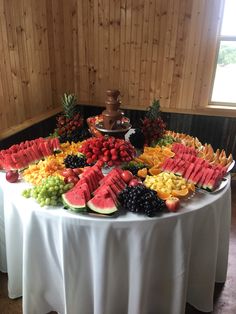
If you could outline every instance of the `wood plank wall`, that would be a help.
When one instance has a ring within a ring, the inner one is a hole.
[[[117,88],[121,90],[123,106],[127,108],[144,109],[150,104],[154,97],[160,98],[162,111],[208,114],[222,114],[222,111],[205,108],[209,102],[217,45],[217,36],[220,24],[223,0],[55,0],[0,0],[0,137],[5,137],[60,110],[60,98],[64,92],[76,93],[79,103],[94,105],[104,105],[105,90],[109,88]]]

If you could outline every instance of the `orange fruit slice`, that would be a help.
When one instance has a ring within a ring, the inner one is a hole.
[[[175,156],[175,153],[170,150],[171,149],[165,148],[162,150],[162,154],[167,157],[171,157]]]
[[[178,197],[182,197],[187,196],[189,192],[188,189],[189,188],[184,188],[186,189],[178,190],[172,190],[172,195]]]
[[[143,169],[138,170],[137,175],[141,178],[146,178],[147,174],[147,168],[141,168]]]
[[[168,199],[171,195],[170,193],[159,191],[157,191],[157,194],[160,199],[164,200]]]
[[[157,167],[153,166],[155,167],[153,167],[149,169],[149,173],[152,175],[159,175],[157,174],[161,173],[161,169]]]

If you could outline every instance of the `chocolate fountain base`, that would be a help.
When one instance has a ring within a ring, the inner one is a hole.
[[[99,131],[104,135],[112,136],[118,138],[124,138],[125,134],[131,129],[131,124],[127,123],[123,123],[120,127],[119,129],[109,130],[110,129],[105,129],[103,125],[103,122],[99,122],[99,123],[95,125],[95,128]]]

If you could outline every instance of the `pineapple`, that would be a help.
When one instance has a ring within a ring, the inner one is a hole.
[[[66,92],[61,99],[64,111],[64,116],[69,119],[71,119],[76,115],[77,107],[76,109],[77,104],[77,100],[75,96],[76,95],[70,94],[67,95]]]
[[[59,136],[61,142],[67,142],[65,141],[74,142],[78,142],[80,138],[79,135],[83,125],[83,120],[77,108],[77,100],[74,94],[67,94],[65,93],[61,99],[62,104],[63,108],[63,113],[57,117],[57,132]]]
[[[152,104],[148,109],[142,122],[142,131],[144,135],[145,139],[145,143],[148,145],[155,145],[155,144],[159,139],[163,137],[166,126],[160,115],[161,113],[160,108],[160,104],[159,100],[154,99],[153,103]]]

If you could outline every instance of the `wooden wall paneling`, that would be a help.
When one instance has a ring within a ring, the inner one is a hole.
[[[32,115],[30,100],[29,77],[29,64],[27,56],[26,36],[26,32],[24,22],[24,10],[23,5],[22,7],[23,2],[17,1],[14,5],[14,12],[15,12],[14,16],[16,24],[16,33],[17,43],[19,55],[19,61],[20,71],[19,69],[20,80],[23,98],[23,102],[21,105],[24,115],[24,119],[29,119]]]
[[[94,71],[95,65],[94,61],[95,57],[94,40],[95,40],[94,35],[94,5],[93,0],[89,0],[91,1],[87,1],[86,10],[87,21],[88,21],[86,29],[87,33],[86,37],[88,38],[88,47],[87,51],[88,59],[88,67],[89,87],[89,101],[90,103],[94,103],[95,97],[95,91],[94,87],[95,83]]]
[[[120,90],[120,55],[121,51],[120,46],[121,46],[120,42],[121,38],[120,39],[121,33],[121,0],[115,0],[114,3],[114,24],[113,22],[114,28],[114,42],[113,61],[113,75],[114,79],[113,82],[113,86],[118,87]]]
[[[65,90],[67,93],[75,93],[74,86],[74,61],[73,63],[74,57],[73,35],[73,15],[75,14],[73,6],[73,0],[68,0],[67,3],[63,3],[63,20],[64,24],[63,31],[64,38],[65,64],[65,83],[64,81],[65,87],[64,86]]]
[[[132,0],[127,0],[126,3],[126,24],[125,41],[125,67],[123,85],[123,90],[121,94],[123,97],[122,99],[124,104],[126,105],[130,103],[129,94],[129,77],[130,71],[129,67],[130,63],[131,40],[131,36],[132,16]]]
[[[3,104],[5,100],[4,97],[4,93],[2,83],[2,77],[1,66],[0,69],[0,103]],[[7,127],[6,120],[5,118],[4,120],[5,111],[4,113],[2,109],[0,111],[0,126],[1,124],[2,128],[6,128]],[[0,56],[1,60],[3,60],[2,56],[2,52],[0,50]],[[0,41],[1,39],[1,33],[0,35]]]
[[[95,0],[93,2],[93,22],[94,42],[94,58],[93,77],[93,86],[94,98],[94,102],[92,103],[97,103],[97,102],[100,98],[99,99],[100,87],[100,82],[98,69],[99,67],[99,31],[98,12],[98,2],[99,1]]]
[[[205,57],[206,46],[208,46],[208,40],[209,18],[210,18],[209,14],[211,14],[212,10],[212,5],[211,1],[208,1],[205,5],[205,17],[203,22],[203,26],[201,32],[201,42],[199,54],[198,59],[197,69],[196,78],[194,84],[194,92],[192,104],[193,108],[197,109],[201,106],[200,101],[200,97],[202,80],[202,76],[205,70],[206,65],[205,62],[206,62]]]
[[[10,63],[12,77],[11,75],[13,88],[9,87],[9,94],[13,92],[14,96],[14,106],[9,108],[9,114],[7,114],[7,121],[9,127],[14,124],[20,124],[24,119],[24,111],[23,107],[24,101],[22,91],[20,72],[19,52],[18,49],[16,31],[16,26],[17,14],[14,9],[14,1],[4,1],[4,10],[6,19],[7,31],[6,35],[7,39],[7,45],[5,48],[9,52],[5,51],[5,56],[8,60],[5,60]],[[8,52],[9,54],[9,60],[8,58]]]
[[[0,38],[2,45],[0,45],[0,55],[1,59],[0,68],[1,90],[1,108],[0,112],[1,118],[1,128],[4,129],[8,127],[9,123],[8,117],[10,113],[11,108],[15,109],[14,93],[9,90],[13,88],[11,77],[11,72],[9,58],[9,51],[7,48],[8,44],[7,33],[7,27],[5,21],[5,14],[3,2],[0,2]]]
[[[37,75],[35,69],[35,60],[34,45],[34,41],[32,13],[32,9],[31,4],[29,0],[22,0],[22,14],[23,14],[22,18],[25,37],[24,43],[25,47],[26,55],[26,59],[28,71],[27,72],[28,78],[26,82],[28,88],[29,100],[28,108],[26,108],[28,115],[27,119],[31,118],[35,111],[34,110],[38,97],[37,93],[40,93],[40,88],[39,88]]]
[[[140,72],[140,64],[141,52],[142,42],[143,44],[142,32],[144,20],[144,4],[143,0],[140,0],[137,4],[137,17],[136,34],[135,63],[134,82],[134,86],[133,84],[134,92],[133,90],[134,96],[134,104],[142,104],[142,100],[138,98],[139,94],[139,90]]]
[[[50,0],[45,2],[46,6],[46,15],[47,27],[48,53],[50,68],[49,70],[50,76],[51,100],[52,104],[55,107],[57,103],[58,99],[57,90],[57,86],[56,71],[57,73],[56,67],[54,39],[54,35],[53,28],[54,25],[52,7],[52,0]]]
[[[147,46],[146,61],[145,82],[145,92],[143,102],[143,104],[138,103],[140,107],[144,106],[147,107],[150,103],[150,86],[151,76],[152,66],[153,38],[154,31],[155,13],[156,2],[154,1],[149,1],[149,18],[148,37],[148,42]]]
[[[166,29],[165,36],[165,46],[163,62],[162,80],[161,89],[160,95],[161,103],[164,107],[169,108],[170,104],[170,97],[172,81],[174,68],[175,46],[176,46],[177,32],[178,27],[177,23],[178,19],[178,13],[179,1],[173,1],[171,0],[168,2],[167,13]]]
[[[114,89],[114,65],[115,59],[114,61],[115,39],[114,31],[115,27],[115,0],[109,0],[109,10],[108,21],[109,39],[108,43],[109,59],[109,63],[108,74],[109,72],[108,81],[108,85],[110,89]]]
[[[96,81],[97,87],[97,99],[100,100],[101,100],[104,94],[103,87],[103,82],[104,78],[103,71],[104,48],[103,39],[103,26],[104,20],[103,15],[104,17],[103,8],[103,4],[102,0],[98,0],[98,6],[97,10],[98,20],[98,45],[97,43],[98,51],[98,56],[97,75],[97,83]]]
[[[84,16],[83,7],[83,1],[78,1],[78,7],[77,11],[78,17],[78,43],[77,43],[79,51],[79,63],[80,83],[79,100],[82,102],[88,102],[88,90],[89,92],[88,85],[88,74],[86,60],[86,48],[84,31],[84,27],[83,14]]]
[[[15,130],[41,119],[50,112],[61,110],[61,97],[64,92],[75,93],[80,103],[91,105],[95,104],[104,106],[105,92],[108,88],[120,88],[123,107],[146,109],[154,98],[160,98],[162,111],[183,112],[201,114],[222,114],[221,110],[208,108],[215,63],[218,30],[220,25],[221,13],[224,0],[114,0],[44,0],[40,1],[22,0],[1,0],[0,5],[0,36],[2,44],[0,53],[3,61],[0,66],[1,83],[0,92],[2,120],[0,131],[8,135],[7,129]]]
[[[154,98],[160,99],[161,81],[160,79],[161,75],[163,66],[163,62],[160,63],[159,60],[163,58],[164,52],[164,39],[163,32],[165,32],[165,29],[163,29],[163,20],[165,24],[166,8],[166,1],[165,3],[161,1],[156,1],[155,12],[154,26],[152,54],[152,66],[150,86],[150,104]]]
[[[111,63],[110,56],[110,50],[109,52],[110,46],[109,38],[110,24],[109,16],[110,8],[110,1],[105,1],[103,0],[103,72],[102,91],[102,96],[101,103],[104,103],[105,95],[105,91],[110,88],[111,88],[110,81],[109,71],[110,67],[110,61]]]
[[[179,7],[178,24],[176,44],[175,50],[174,63],[174,67],[171,90],[170,101],[169,107],[175,109],[176,109],[179,103],[180,95],[181,83],[183,79],[183,72],[184,54],[186,42],[186,36],[188,29],[188,24],[190,19],[191,5],[191,1],[180,1]]]
[[[63,19],[62,4],[63,0],[57,1],[59,0],[50,0],[51,2],[52,18],[52,22],[48,21],[53,25],[48,24],[49,27],[52,27],[52,34],[51,32],[53,43],[53,53],[50,57],[54,58],[55,62],[55,74],[56,92],[54,102],[59,104],[61,101],[61,97],[64,92],[66,92],[65,73],[65,64],[64,41],[65,41],[63,29],[63,23],[64,25]]]
[[[74,75],[74,83],[73,81],[74,86],[73,90],[77,97],[77,99],[79,98],[80,88],[80,79],[79,62],[79,58],[78,31],[78,13],[77,0],[72,0],[72,18],[71,16],[72,22],[72,41],[73,49],[72,47],[73,53],[73,58],[72,63]]]
[[[43,88],[41,92],[42,96],[41,113],[46,112],[54,108],[60,104],[57,101],[53,102],[52,95],[52,89],[50,67],[49,45],[48,44],[48,28],[51,28],[52,22],[48,25],[46,1],[37,1],[38,10],[39,14],[37,14],[37,18],[35,18],[39,26],[38,33],[39,33],[38,52],[40,63],[40,72],[39,72],[41,83],[42,88]]]
[[[135,60],[136,48],[137,42],[136,44],[137,26],[138,21],[137,18],[137,5],[138,1],[132,1],[131,4],[131,12],[132,16],[131,23],[131,29],[130,48],[130,54],[129,73],[129,80],[128,84],[129,88],[128,90],[129,98],[129,103],[134,105],[135,101],[134,89],[135,79]]]
[[[176,104],[169,107],[179,110],[180,107],[184,107],[186,103],[185,100],[185,96],[183,96],[185,92],[186,76],[186,65],[187,61],[186,59],[186,55],[189,50],[189,38],[190,40],[189,33],[191,28],[192,18],[192,9],[194,0],[192,1],[185,1],[185,7],[181,7],[183,8],[183,22],[180,19],[179,22],[180,23],[183,23],[183,31],[181,34],[181,28],[180,31],[180,40],[182,44],[179,51],[175,51],[179,53],[180,54],[176,57],[179,58],[179,77],[177,95],[175,99],[176,99]]]
[[[125,70],[125,57],[126,37],[126,9],[127,11],[126,4],[126,0],[121,0],[120,3],[120,57],[119,65],[120,64],[119,82],[119,86],[121,94],[122,100],[122,105],[125,105],[124,98],[124,92],[123,94],[124,88],[124,83],[126,74]]]
[[[39,17],[41,13],[41,9],[39,6],[40,4],[34,1],[29,4],[31,8],[31,24],[29,27],[32,33],[32,49],[31,53],[34,62],[32,66],[33,75],[35,80],[33,81],[34,87],[34,99],[32,103],[32,108],[33,116],[37,115],[44,111],[44,81],[41,72],[42,60],[41,62],[40,50],[42,42],[41,30],[41,21]]]
[[[142,42],[141,46],[140,63],[139,85],[138,96],[138,102],[139,104],[143,104],[144,107],[145,105],[145,100],[144,102],[145,96],[145,81],[147,62],[147,54],[148,40],[149,20],[149,10],[150,4],[149,6],[149,1],[144,1],[143,15],[142,32]]]
[[[193,108],[193,101],[195,88],[195,84],[197,76],[197,71],[199,64],[199,60],[201,44],[201,38],[203,29],[204,21],[209,18],[208,17],[207,15],[208,11],[206,7],[207,6],[207,2],[202,0],[201,1],[195,2],[196,6],[193,6],[192,10],[192,14],[196,14],[196,18],[194,20],[191,24],[193,32],[192,34],[193,38],[193,47],[192,45],[190,52],[189,50],[189,55],[191,55],[190,62],[188,66],[188,73],[187,78],[189,83],[185,85],[186,93],[186,108],[190,109]],[[188,35],[191,36],[191,34]]]

